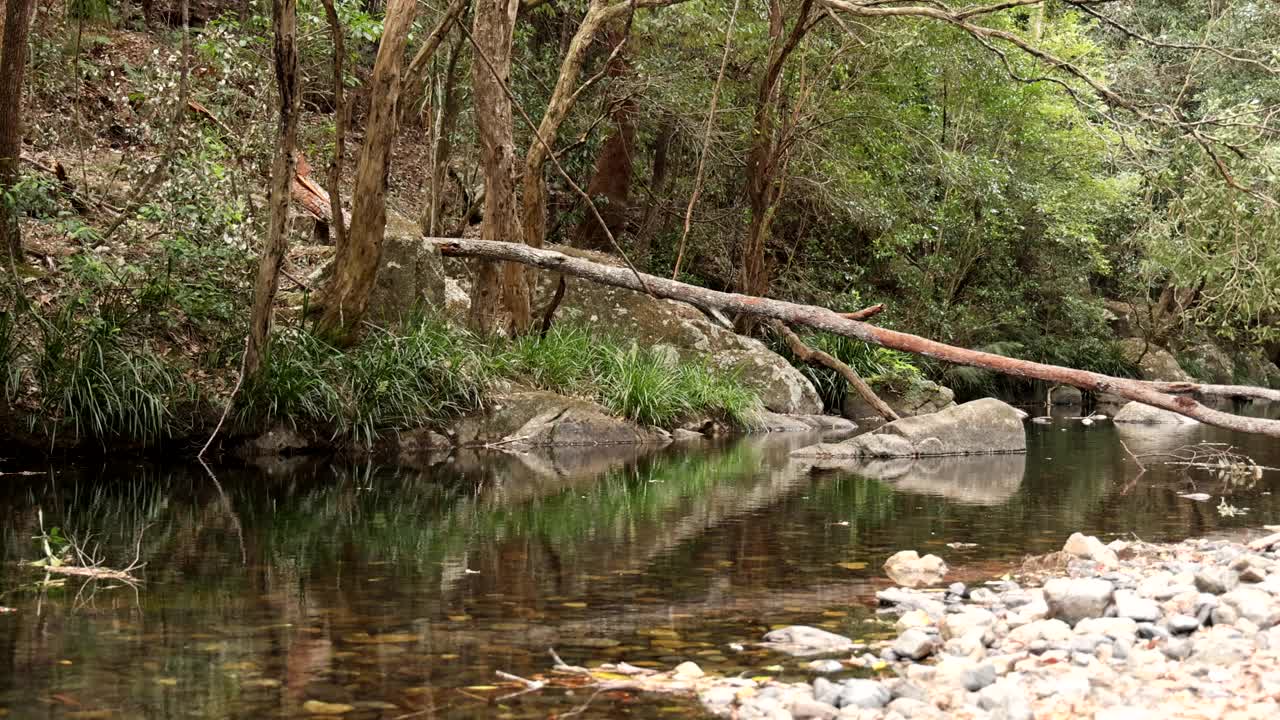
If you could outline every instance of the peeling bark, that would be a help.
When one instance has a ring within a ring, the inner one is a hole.
[[[278,287],[281,266],[287,247],[290,223],[289,202],[291,184],[296,173],[294,151],[298,127],[300,99],[296,34],[296,0],[273,0],[272,6],[274,33],[273,55],[278,99],[278,128],[276,154],[273,161],[269,201],[270,209],[270,223],[258,264],[248,338],[246,342],[243,376],[252,378],[260,369],[270,334],[274,302]]]
[[[333,278],[322,301],[323,313],[317,326],[337,343],[348,343],[354,339],[354,332],[365,312],[381,258],[386,219],[385,198],[392,146],[396,132],[397,108],[401,85],[401,64],[407,37],[416,9],[416,0],[390,0],[384,20],[384,28],[370,84],[370,110],[353,189],[353,209],[346,242],[335,255]]]

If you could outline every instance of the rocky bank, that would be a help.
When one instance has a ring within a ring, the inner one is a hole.
[[[1031,720],[1035,718],[1093,718],[1100,720],[1203,718],[1238,720],[1280,718],[1280,531],[1249,541],[1196,539],[1174,544],[1110,543],[1077,534],[1059,552],[1027,562],[1020,582],[1001,580],[970,587],[959,583],[933,590],[886,589],[876,594],[883,614],[895,623],[898,636],[870,648],[815,628],[787,628],[766,634],[763,645],[785,641],[784,651],[828,657],[807,662],[815,678],[810,682],[780,682],[764,679],[706,677],[686,663],[669,677],[682,691],[694,691],[711,714],[748,720],[960,718],[979,720]]]

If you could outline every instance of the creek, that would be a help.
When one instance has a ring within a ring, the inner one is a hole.
[[[461,452],[411,464],[348,463],[298,457],[250,467],[131,462],[0,465],[0,605],[13,611],[0,613],[0,718],[250,718],[307,716],[307,701],[349,706],[342,718],[540,718],[577,711],[581,718],[703,717],[693,701],[554,690],[494,701],[514,688],[497,687],[496,669],[527,677],[550,670],[549,647],[573,665],[620,661],[666,668],[689,659],[711,672],[804,677],[804,662],[751,647],[770,627],[805,623],[865,641],[895,634],[874,618],[874,591],[888,585],[881,563],[901,548],[940,554],[952,568],[949,580],[979,581],[1012,571],[1024,556],[1058,550],[1071,532],[1161,542],[1280,522],[1280,472],[1240,481],[1185,467],[1154,466],[1141,473],[1130,457],[1200,442],[1226,442],[1263,465],[1280,466],[1280,443],[1196,425],[1150,429],[1060,419],[1052,425],[1028,425],[1027,455],[943,459],[891,471],[811,470],[787,454],[815,437],[778,435],[643,454],[632,448],[568,448],[541,455]],[[41,557],[41,517],[44,530],[76,538],[112,567],[142,560],[142,585],[53,577],[21,564]],[[1228,517],[1217,510],[1223,499],[1245,513]],[[1192,491],[1211,495],[1207,502],[1179,497]]]

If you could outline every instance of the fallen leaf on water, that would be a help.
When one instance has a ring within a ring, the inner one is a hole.
[[[1186,494],[1180,494],[1179,497],[1199,502],[1207,501],[1211,499],[1211,495],[1204,493],[1190,493]]]
[[[491,685],[474,685],[472,686],[467,686],[465,689],[469,691],[483,692],[492,691],[498,689],[497,686]]]
[[[835,564],[838,566],[850,570],[858,570],[865,569],[869,564],[865,562],[843,562]]]
[[[952,542],[946,544],[947,547],[953,549],[965,549],[977,547],[977,543]]]
[[[178,679],[171,677],[161,677],[155,679],[155,684],[168,687],[178,686]]]
[[[417,634],[405,633],[385,633],[373,635],[363,632],[346,635],[343,638],[344,641],[358,644],[391,644],[408,643],[416,641],[420,638]]]
[[[328,703],[316,700],[308,700],[303,704],[302,709],[309,714],[324,715],[339,715],[349,712],[355,708],[353,706],[339,703]]]
[[[582,609],[588,607],[587,603],[578,601],[572,602],[566,602],[561,604],[562,607],[572,609]]]
[[[784,668],[780,665],[770,665],[772,666],[767,666],[761,669],[774,673],[782,672]]]

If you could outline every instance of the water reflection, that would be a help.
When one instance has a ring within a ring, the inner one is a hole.
[[[308,700],[351,704],[351,717],[545,716],[575,708],[583,698],[533,693],[503,708],[483,704],[495,669],[531,675],[548,669],[547,648],[555,645],[570,663],[615,660],[669,664],[688,658],[718,670],[759,672],[778,657],[729,651],[727,644],[755,641],[771,623],[804,621],[855,637],[872,632],[864,605],[881,579],[879,565],[903,547],[938,553],[960,571],[991,572],[1029,553],[1055,549],[1076,529],[1109,537],[1134,533],[1151,540],[1277,521],[1280,516],[1274,477],[1255,487],[1232,487],[1184,469],[1154,468],[1141,476],[1119,439],[1139,454],[1198,441],[1228,441],[1265,464],[1280,465],[1276,444],[1193,425],[1174,436],[1065,422],[1028,428],[1028,454],[817,468],[789,459],[790,448],[813,439],[788,436],[652,455],[581,448],[551,455],[475,454],[430,457],[404,467],[294,459],[260,467],[216,468],[216,483],[200,467],[143,465],[55,466],[39,477],[6,476],[0,497],[0,602],[19,612],[0,616],[0,707],[14,717],[61,717],[109,710],[117,717],[295,717]],[[147,566],[141,592],[68,582],[39,588],[41,574],[17,564],[36,557],[41,512],[46,526],[91,536],[109,563],[132,559],[136,546]],[[582,717],[657,716],[661,705],[602,697]],[[1178,498],[1191,485],[1251,509],[1243,518],[1221,518],[1212,505]],[[978,547],[948,548],[957,539]]]
[[[959,504],[974,505],[998,505],[1007,502],[1020,488],[1026,466],[1026,457],[1022,454],[1004,454],[1000,455],[885,459],[851,461],[839,466],[842,470],[889,484],[898,492],[938,496]]]

